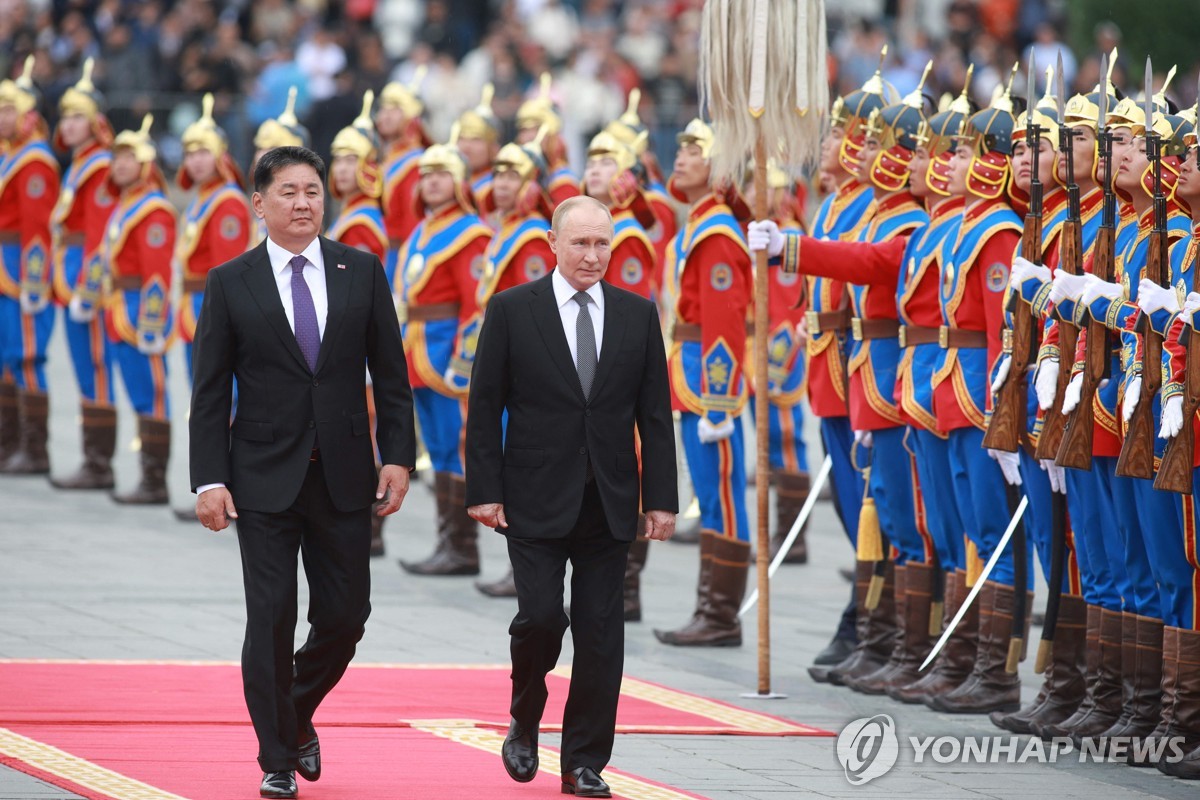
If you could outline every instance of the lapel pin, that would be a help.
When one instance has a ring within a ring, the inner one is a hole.
[[[344,270],[346,269],[346,265],[342,264],[339,263],[337,266],[338,269]]]

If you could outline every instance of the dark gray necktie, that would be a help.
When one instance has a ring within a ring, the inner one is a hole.
[[[295,256],[289,262],[293,271],[291,283],[294,325],[294,333],[298,344],[311,371],[315,371],[320,345],[320,335],[315,306],[310,290],[301,273],[308,260],[303,256]]]
[[[580,291],[574,295],[573,299],[580,306],[576,326],[576,342],[577,368],[581,386],[585,399],[589,397],[595,375],[597,363],[596,343],[594,327],[587,307],[591,300],[590,296],[586,292]]]

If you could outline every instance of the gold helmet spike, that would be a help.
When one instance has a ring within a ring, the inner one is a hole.
[[[919,111],[923,109],[924,105],[923,89],[926,81],[932,69],[933,61],[929,60],[926,65],[920,80],[916,88],[903,98],[902,102],[906,105]]]
[[[624,113],[619,117],[619,121],[632,128],[640,127],[642,123],[638,114],[638,108],[640,104],[641,92],[640,88],[634,87],[629,92],[627,103],[627,107]]]
[[[94,64],[94,59],[88,57],[82,67],[82,74],[80,80],[64,92],[59,104],[60,111],[63,116],[78,113],[91,119],[101,112],[99,97],[92,79]]]
[[[1177,65],[1173,65],[1168,72],[1163,84],[1159,91],[1154,93],[1152,99],[1154,104],[1157,108],[1162,109],[1162,113],[1166,113],[1168,106],[1166,95],[1167,90],[1177,71]]]
[[[1043,95],[1037,102],[1035,108],[1039,110],[1047,110],[1053,112],[1057,110],[1057,102],[1053,94],[1053,81],[1055,68],[1052,64],[1045,69],[1045,87]]]
[[[265,120],[259,127],[255,135],[254,144],[257,149],[266,150],[282,146],[306,146],[308,132],[300,124],[295,114],[295,105],[298,89],[294,84],[289,89],[285,110],[276,118]]]
[[[880,108],[876,108],[871,111],[865,124],[864,131],[866,137],[879,139],[882,136],[885,126]]]
[[[550,125],[550,134],[557,134],[561,127],[561,120],[555,109],[551,96],[552,77],[549,72],[543,72],[539,78],[539,88],[538,93],[535,97],[525,101],[519,108],[516,116],[518,129],[526,129]]]
[[[960,93],[949,105],[949,110],[965,116],[969,116],[971,112],[970,98],[969,92],[973,75],[973,63],[967,67],[963,88]]]
[[[495,141],[499,134],[499,122],[492,107],[492,101],[494,97],[494,85],[490,81],[482,87],[480,102],[473,108],[462,113],[455,124],[460,125],[460,135],[467,138],[475,138]]]
[[[1019,69],[1019,62],[1013,64],[1008,81],[1002,92],[997,95],[989,106],[993,109],[1005,111],[1011,114],[1013,111],[1013,104],[1011,94],[1012,86]]]
[[[331,143],[331,156],[354,155],[362,162],[374,159],[377,155],[374,127],[371,115],[371,110],[374,103],[374,92],[369,89],[364,93],[362,108],[359,114],[350,125],[340,130]]]
[[[31,54],[26,57],[24,62],[21,76],[16,81],[17,86],[26,90],[32,90],[34,86],[32,79],[32,74],[35,63],[35,56]]]
[[[888,45],[884,44],[881,50],[878,65],[876,70],[872,77],[865,82],[862,87],[862,91],[869,94],[884,95],[884,86],[881,73],[888,51]]]
[[[157,152],[150,132],[154,117],[148,112],[143,118],[139,131],[125,130],[115,137],[112,148],[114,152],[123,148],[130,149],[138,163],[151,163],[156,160]]]
[[[371,111],[374,101],[374,91],[368,88],[364,93],[362,109],[359,116],[353,121],[352,125],[369,130],[373,130],[373,124],[371,116]]]
[[[398,108],[408,119],[416,119],[420,117],[424,109],[424,102],[419,98],[418,89],[428,71],[426,65],[420,65],[414,71],[413,77],[407,85],[394,81],[390,82],[382,89],[379,99],[379,108]]]
[[[294,85],[289,87],[288,96],[284,112],[280,114],[277,119],[280,124],[286,127],[293,127],[298,126],[299,122],[295,114],[295,105],[298,91],[298,87]]]
[[[217,125],[213,117],[214,99],[212,93],[207,93],[203,96],[201,117],[186,128],[181,137],[181,142],[185,153],[201,150],[208,150],[218,158],[224,154],[228,148],[224,133]]]
[[[0,83],[0,106],[14,106],[20,116],[37,108],[38,94],[32,80],[32,72],[35,61],[34,55],[30,54],[25,60],[21,76],[15,80],[7,79]]]
[[[593,137],[588,145],[587,154],[588,161],[594,159],[612,158],[616,163],[619,171],[623,172],[632,169],[637,163],[636,155],[632,149],[607,130],[602,130]]]

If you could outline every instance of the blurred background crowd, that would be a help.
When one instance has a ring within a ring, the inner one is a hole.
[[[494,110],[509,126],[522,99],[536,91],[539,74],[551,71],[573,165],[581,167],[583,146],[589,136],[622,111],[630,88],[643,90],[641,111],[661,160],[671,163],[675,134],[695,113],[701,0],[0,0],[0,69],[14,77],[29,52],[36,55],[34,80],[43,93],[44,112],[53,125],[59,95],[78,79],[84,59],[97,58],[96,83],[105,95],[115,129],[135,128],[145,112],[155,113],[155,132],[165,164],[172,169],[182,157],[177,135],[199,115],[199,97],[214,92],[217,116],[240,163],[249,163],[256,125],[283,110],[289,85],[299,86],[297,113],[313,134],[315,148],[326,157],[332,137],[358,114],[364,89],[378,90],[389,80],[411,81],[426,67],[419,85],[433,136],[444,138],[458,113],[476,104],[485,81],[495,84]],[[1156,86],[1172,62],[1180,66],[1170,94],[1182,106],[1195,102],[1200,34],[1196,0],[1158,0],[1142,4],[1117,0],[844,0],[828,3],[831,78],[838,94],[857,88],[876,70],[884,43],[890,46],[883,73],[903,94],[915,86],[928,59],[935,61],[926,89],[933,97],[960,89],[969,63],[975,65],[972,93],[983,104],[1032,49],[1041,68],[1054,63],[1061,50],[1068,87],[1084,91],[1097,83],[1100,53],[1121,47],[1114,83],[1129,89],[1141,79],[1146,51],[1155,55]]]

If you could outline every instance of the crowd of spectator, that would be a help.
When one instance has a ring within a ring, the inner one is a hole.
[[[218,117],[239,160],[248,161],[257,124],[282,111],[290,85],[299,86],[297,113],[311,130],[317,152],[326,152],[332,137],[358,113],[365,89],[379,90],[388,80],[410,81],[425,67],[419,90],[427,105],[428,126],[434,137],[445,137],[456,115],[475,104],[486,81],[495,84],[495,112],[509,126],[521,101],[536,89],[539,73],[551,71],[572,158],[578,165],[587,136],[623,110],[628,91],[636,86],[643,90],[642,116],[651,128],[659,155],[670,162],[674,132],[695,115],[702,0],[0,0],[0,67],[10,76],[18,73],[27,54],[36,54],[34,77],[52,122],[58,96],[78,79],[84,59],[96,58],[95,82],[105,94],[115,128],[136,127],[145,112],[154,112],[162,154],[169,164],[179,158],[177,135],[198,113],[201,94],[214,92]],[[972,93],[983,104],[1008,77],[1012,64],[1034,52],[1039,65],[1050,65],[1062,53],[1068,86],[1088,90],[1098,80],[1099,54],[1120,41],[1120,31],[1112,24],[1097,25],[1092,51],[1075,54],[1059,37],[1065,23],[1040,0],[929,0],[923,18],[898,11],[916,4],[863,0],[857,3],[829,4],[830,76],[837,93],[854,90],[877,69],[883,44],[891,43],[883,74],[902,94],[916,86],[928,59],[935,65],[925,91],[934,96],[961,88],[968,63],[975,66]],[[1196,81],[1180,80],[1175,84],[1182,103]],[[1122,54],[1115,79],[1126,84],[1126,54]],[[934,6],[937,25],[930,25],[929,6]]]

